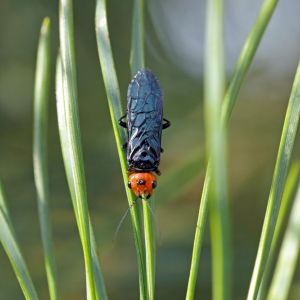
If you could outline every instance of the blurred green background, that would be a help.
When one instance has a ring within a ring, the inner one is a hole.
[[[184,299],[189,271],[193,239],[205,168],[202,102],[202,44],[204,17],[204,1],[189,0],[184,7],[177,1],[152,1],[148,2],[146,18],[146,65],[157,75],[164,90],[164,114],[172,123],[172,127],[163,133],[162,175],[159,179],[154,206],[157,222],[157,272],[156,277],[157,299]],[[229,160],[230,194],[234,248],[234,276],[235,299],[242,299],[246,295],[255,257],[277,152],[280,134],[293,78],[300,55],[299,22],[293,15],[299,6],[294,0],[290,4],[279,5],[241,92],[229,128]],[[54,62],[58,44],[57,19],[58,1],[18,0],[1,0],[0,7],[0,177],[2,179],[18,238],[41,299],[47,299],[48,295],[43,260],[32,166],[32,110],[34,75],[37,43],[42,18],[47,15],[51,17],[53,27],[52,44]],[[137,269],[132,231],[129,217],[124,223],[116,239],[114,233],[127,205],[97,54],[94,26],[95,3],[91,1],[74,1],[74,12],[78,86],[82,139],[87,181],[89,206],[108,292],[110,299],[137,299],[138,291]],[[57,129],[54,83],[53,79],[50,105],[49,132],[49,163],[52,218],[61,294],[63,299],[83,299],[85,294],[84,266],[82,252],[64,172]],[[108,4],[110,33],[124,106],[127,88],[130,78],[129,64],[132,5],[131,1],[110,0]],[[259,9],[260,1],[243,0],[238,8],[233,1],[225,1],[225,41],[229,75],[244,39]],[[0,247],[0,299],[22,299],[23,295],[5,254]],[[204,293],[205,299],[209,299],[211,282],[210,243],[207,235],[202,253],[197,294]],[[300,299],[300,272],[299,267],[289,299]],[[294,156],[299,158],[300,143],[298,134],[295,147]],[[52,73],[54,80],[54,63]]]

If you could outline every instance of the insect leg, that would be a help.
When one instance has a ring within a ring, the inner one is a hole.
[[[126,114],[124,115],[119,119],[118,124],[122,127],[127,128],[127,123],[123,121],[126,117],[128,115]]]
[[[165,129],[171,126],[171,125],[170,121],[164,118],[163,117],[163,121],[166,123],[163,123],[162,128],[163,129]]]

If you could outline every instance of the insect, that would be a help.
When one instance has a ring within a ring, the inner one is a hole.
[[[127,99],[127,112],[124,116],[120,118],[119,123],[122,127],[127,128],[128,134],[128,140],[122,147],[127,150],[127,157],[129,176],[128,185],[137,197],[145,196],[148,200],[152,194],[157,185],[157,178],[156,174],[160,175],[158,168],[160,161],[160,155],[163,150],[161,147],[161,137],[162,129],[167,129],[170,125],[170,121],[163,118],[163,97],[161,89],[157,79],[150,70],[144,69],[137,72],[128,86]],[[123,120],[126,118],[126,122]]]

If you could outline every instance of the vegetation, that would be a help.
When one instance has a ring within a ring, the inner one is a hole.
[[[265,0],[243,47],[227,88],[225,84],[225,71],[223,36],[223,0],[210,0],[207,7],[206,26],[204,80],[204,108],[206,143],[206,157],[207,167],[196,226],[189,278],[187,286],[186,299],[194,299],[201,252],[207,219],[210,221],[210,236],[212,247],[212,290],[213,300],[232,299],[233,293],[231,222],[228,191],[228,123],[237,99],[238,94],[269,22],[277,4],[276,0]],[[296,73],[285,117],[263,226],[247,298],[248,300],[263,299],[287,299],[288,292],[297,262],[300,242],[300,228],[299,224],[300,204],[299,161],[292,158],[300,114],[300,63]],[[101,268],[98,249],[88,207],[87,185],[82,151],[79,115],[72,0],[60,0],[59,9],[59,51],[56,67],[56,84],[57,116],[60,140],[65,171],[84,257],[87,299],[103,300],[109,298]],[[155,299],[156,247],[154,211],[152,209],[155,199],[137,201],[127,185],[128,178],[126,160],[122,145],[126,140],[126,133],[117,123],[122,114],[121,96],[109,32],[106,0],[97,0],[95,11],[95,27],[99,58],[115,140],[130,212],[136,251],[138,270],[140,299]],[[56,268],[49,208],[48,160],[47,151],[48,103],[51,79],[50,64],[51,58],[50,35],[51,30],[49,18],[45,18],[42,24],[37,56],[36,77],[34,92],[34,138],[33,149],[35,182],[46,273],[50,299],[55,300],[61,298],[58,286],[59,278]],[[21,250],[4,196],[3,188],[0,184],[0,240],[7,255],[26,299],[39,299]],[[131,74],[147,66],[144,45],[144,0],[134,0],[132,18],[132,35],[130,61]],[[170,185],[187,167],[194,166],[199,160],[197,155],[172,174],[170,181],[161,182],[166,186]],[[286,224],[288,223],[273,277],[272,269]],[[187,185],[194,177],[195,171],[185,178]],[[294,192],[298,186],[294,203]]]

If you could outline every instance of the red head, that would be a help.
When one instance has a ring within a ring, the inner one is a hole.
[[[151,172],[143,172],[137,173],[139,172],[134,172],[129,175],[128,187],[132,190],[137,197],[144,196],[148,199],[152,194],[157,185],[157,179],[155,175]]]

